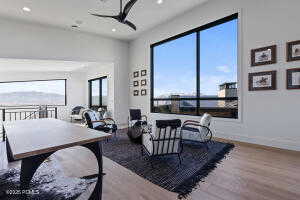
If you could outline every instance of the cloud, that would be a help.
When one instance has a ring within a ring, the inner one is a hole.
[[[218,71],[226,73],[230,73],[231,71],[230,67],[226,65],[222,66],[220,66],[216,67]]]
[[[219,85],[224,83],[227,82],[232,82],[237,81],[233,77],[225,75],[215,75],[211,76],[206,76],[201,79],[200,80],[200,92],[205,95],[217,95],[217,93],[219,90]]]

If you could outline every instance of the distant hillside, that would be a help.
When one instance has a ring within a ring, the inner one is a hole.
[[[0,93],[0,105],[3,106],[9,106],[28,105],[64,105],[65,103],[65,96],[63,95],[53,93],[39,92],[32,91],[28,92],[20,92],[4,93]]]

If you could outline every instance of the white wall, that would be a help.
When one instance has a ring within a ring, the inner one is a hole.
[[[300,136],[299,131],[300,125],[299,121],[300,95],[300,90],[296,90],[290,91],[286,90],[285,79],[287,68],[300,67],[300,62],[287,63],[285,60],[285,46],[286,42],[300,39],[299,16],[300,0],[290,0],[286,1],[278,0],[211,0],[206,3],[183,15],[153,29],[144,34],[130,44],[130,62],[129,60],[130,72],[129,77],[132,77],[132,72],[136,70],[145,68],[150,66],[150,44],[157,42],[175,35],[235,13],[239,11],[241,15],[240,24],[240,35],[239,42],[240,46],[239,55],[240,65],[239,63],[240,101],[241,116],[239,120],[231,120],[218,118],[214,119],[213,127],[216,136],[226,138],[289,149],[296,150],[300,150]],[[249,92],[247,87],[248,81],[248,72],[268,71],[269,70],[278,70],[278,89],[275,91],[267,91]],[[257,48],[274,44],[278,44],[278,64],[252,68],[250,66],[250,49]],[[196,119],[200,117],[191,117],[161,114],[150,114],[150,97],[133,97],[131,87],[130,96],[130,107],[138,107],[151,116],[152,120],[163,118]]]
[[[115,67],[114,73],[115,79],[115,89],[114,93],[116,101],[121,105],[117,109],[118,115],[116,120],[121,124],[125,124],[127,119],[128,107],[129,102],[128,97],[128,43],[121,41],[90,34],[67,30],[46,26],[22,22],[9,19],[0,18],[1,29],[0,34],[0,58],[33,59],[44,60],[42,59],[51,60],[84,61],[103,62],[109,62],[114,63]]]
[[[72,108],[79,105],[86,106],[86,100],[84,94],[86,82],[86,76],[82,76],[82,73],[70,72],[14,72],[8,72],[2,73],[1,71],[0,78],[1,82],[12,81],[25,81],[38,80],[61,79],[66,79],[67,81],[66,95],[67,95],[67,106],[58,106],[58,118],[65,120],[70,120],[69,116]]]

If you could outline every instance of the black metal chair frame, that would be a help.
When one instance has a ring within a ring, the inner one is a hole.
[[[179,160],[179,164],[181,165],[182,161],[180,154],[181,154],[183,149],[182,143],[181,130],[179,137],[176,137],[176,133],[174,137],[165,138],[165,137],[167,133],[166,132],[166,128],[159,128],[160,129],[158,138],[156,139],[154,139],[153,135],[147,132],[142,133],[145,134],[149,134],[150,136],[150,141],[151,141],[153,145],[152,146],[153,149],[152,150],[153,154],[150,153],[144,145],[142,143],[141,152],[142,157],[143,156],[145,151],[148,157],[149,156],[150,157],[150,161],[152,168],[154,167],[152,161],[153,158],[158,157],[170,155],[177,155]],[[180,151],[179,149],[178,153],[169,153],[169,146],[172,141],[173,143],[172,151],[174,149],[174,145],[176,140],[179,140],[179,145]],[[154,154],[154,152],[159,152],[160,142],[163,142],[162,151],[164,148],[165,141],[168,141],[168,144],[167,153],[159,154]],[[163,140],[162,138],[161,140],[161,135],[162,129],[164,129],[165,131]],[[177,130],[179,128],[171,128],[169,134],[175,129]],[[155,150],[154,143],[154,142],[159,142],[157,143],[157,147]]]
[[[189,142],[205,144],[207,149],[208,149],[208,144],[212,139],[212,132],[210,128],[206,126],[200,125],[200,123],[201,122],[192,120],[188,120],[184,122],[181,128],[181,134],[182,136],[182,131],[183,131],[185,127],[192,127],[190,126],[197,127],[201,127],[207,129],[207,135],[209,135],[208,139],[204,141],[199,141],[184,139],[182,139],[182,145],[184,141],[189,141]],[[183,149],[183,144],[182,147]]]
[[[92,124],[95,123],[99,122],[104,124],[101,126],[106,127],[108,127],[110,125],[116,125],[116,123],[114,119],[110,118],[103,118],[105,119],[94,121],[89,122]],[[85,118],[85,113],[89,111],[88,110],[84,112],[83,115],[85,122],[88,127],[88,128],[95,129],[92,127],[90,127],[88,122],[87,121],[86,116]],[[116,131],[116,130],[112,132],[115,138],[117,138]]]

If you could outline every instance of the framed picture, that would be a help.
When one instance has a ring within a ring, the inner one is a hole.
[[[300,59],[300,40],[296,41],[290,42],[287,43],[287,62],[295,61],[299,61]]]
[[[147,70],[141,70],[141,76],[146,76],[147,74]]]
[[[134,96],[139,96],[139,90],[134,90],[133,93]]]
[[[139,77],[139,71],[135,71],[133,74],[134,79],[135,78]]]
[[[300,68],[295,68],[293,69],[287,69],[287,89],[300,89]]]
[[[142,80],[141,81],[141,86],[146,86],[147,85],[147,81],[148,80],[144,79]]]
[[[134,88],[135,87],[139,86],[139,81],[134,81],[133,84]]]
[[[267,72],[250,73],[249,76],[249,91],[270,90],[276,90],[276,81],[277,83],[276,76],[277,71],[265,71]]]
[[[141,92],[141,96],[146,96],[147,94],[147,90],[146,89],[142,89]]]
[[[272,45],[274,46],[270,46],[256,49],[251,50],[251,66],[256,66],[272,64],[276,63],[277,57],[277,47],[276,45]]]

